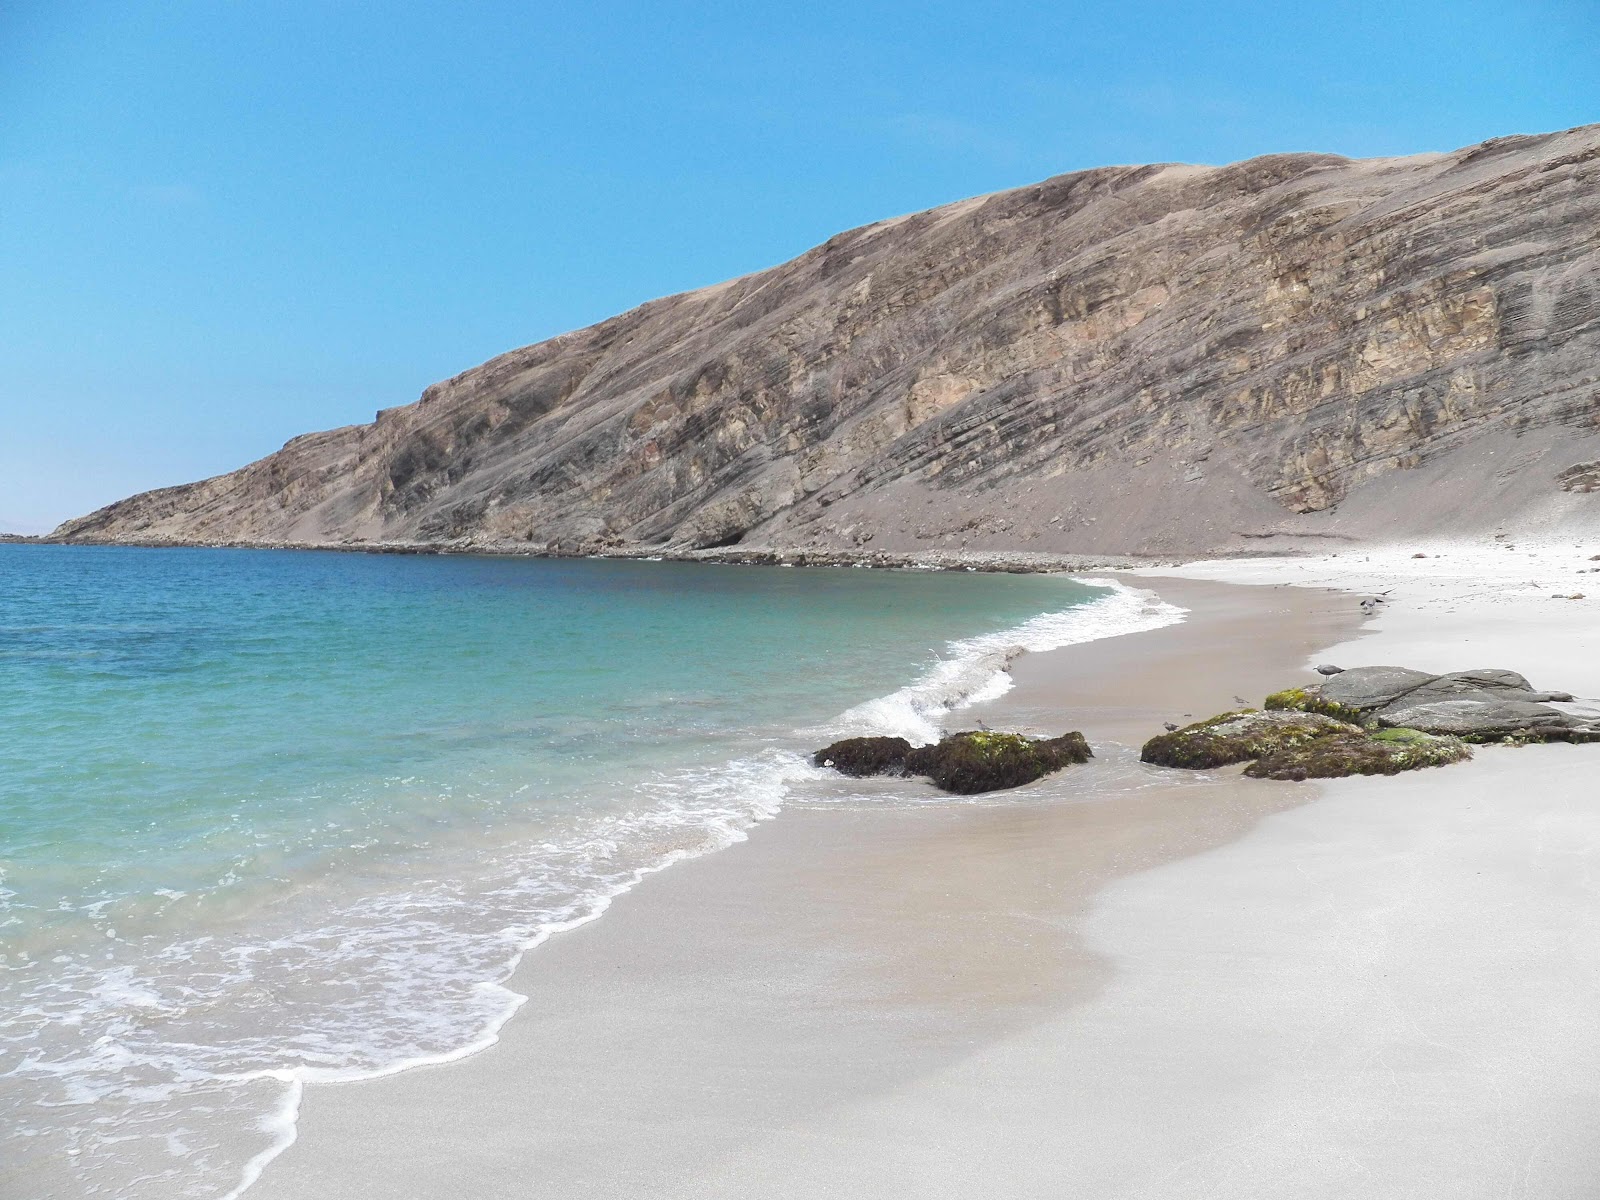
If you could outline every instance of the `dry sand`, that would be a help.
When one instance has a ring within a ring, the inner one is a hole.
[[[1130,572],[1132,576],[1218,580],[1268,587],[1343,588],[1360,596],[1385,597],[1374,620],[1363,625],[1360,642],[1329,647],[1326,656],[1345,668],[1387,661],[1438,672],[1491,665],[1522,671],[1539,688],[1570,691],[1582,697],[1600,697],[1600,538],[1502,537],[1415,542],[1315,556],[1201,562],[1182,567]]]
[[[1600,1117],[1600,1036],[1591,1031],[1600,993],[1600,898],[1589,868],[1600,827],[1593,784],[1600,746],[1485,750],[1474,763],[1402,778],[1301,786],[1145,768],[1132,748],[1162,720],[1203,715],[1295,680],[1323,647],[1361,648],[1353,600],[1321,590],[1160,580],[1155,590],[1192,611],[1186,624],[1022,660],[1014,691],[984,715],[994,724],[1083,728],[1097,748],[1096,762],[1011,796],[927,803],[917,784],[882,782],[856,800],[787,811],[738,847],[651,877],[600,920],[556,939],[528,957],[512,984],[532,997],[493,1048],[468,1061],[360,1084],[309,1086],[297,1144],[267,1168],[251,1200],[285,1197],[1385,1197],[1592,1196],[1600,1186],[1589,1129]]]

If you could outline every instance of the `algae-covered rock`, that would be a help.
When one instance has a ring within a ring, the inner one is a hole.
[[[1264,708],[1270,711],[1294,711],[1314,713],[1352,724],[1363,725],[1367,716],[1362,710],[1325,698],[1317,688],[1295,687],[1271,694],[1264,699]]]
[[[1444,765],[1470,758],[1471,749],[1459,739],[1432,735],[1413,729],[1386,729],[1370,732],[1358,725],[1321,714],[1284,707],[1262,712],[1251,710],[1229,713],[1150,739],[1141,755],[1143,761],[1164,765],[1202,769],[1249,761],[1244,773],[1253,777],[1287,780],[1381,774],[1390,775],[1419,767]]]
[[[814,753],[813,763],[855,777],[879,775],[924,775],[943,790],[961,794],[972,794],[1024,785],[1070,764],[1086,762],[1093,755],[1082,733],[1072,732],[1053,739],[1033,739],[1018,734],[982,730],[950,734],[934,745],[912,748],[905,739],[894,737],[864,737],[844,739]]]
[[[946,736],[936,745],[913,748],[905,759],[907,773],[928,776],[937,787],[956,794],[973,794],[1024,785],[1071,764],[1084,763],[1093,755],[1082,733],[1072,732],[1053,739],[1031,739],[1018,734],[989,731],[965,731]]]
[[[1550,705],[1571,700],[1566,692],[1535,690],[1523,675],[1500,668],[1480,668],[1437,675],[1398,666],[1382,665],[1322,673],[1325,677],[1314,685],[1288,688],[1265,697],[1266,713],[1234,712],[1154,738],[1144,747],[1144,761],[1199,769],[1254,759],[1246,774],[1280,780],[1383,774],[1458,762],[1472,756],[1468,743],[1501,742],[1516,744],[1541,741],[1600,741],[1600,720],[1567,714]],[[1319,718],[1329,724],[1295,724],[1296,718]],[[1264,718],[1276,718],[1280,724],[1265,724]]]
[[[1141,761],[1166,766],[1205,769],[1247,761],[1313,740],[1333,736],[1361,736],[1362,730],[1357,726],[1321,714],[1288,709],[1261,711],[1252,709],[1225,713],[1147,740],[1141,752]]]
[[[1360,731],[1311,739],[1267,753],[1245,768],[1246,776],[1284,780],[1343,777],[1353,775],[1393,775],[1404,771],[1459,762],[1471,757],[1471,748],[1457,738],[1434,736],[1415,729],[1391,728],[1368,734]]]
[[[857,777],[904,773],[907,755],[912,749],[907,739],[896,737],[857,737],[838,741],[816,752],[813,756],[813,764],[820,767],[830,767],[846,775]]]

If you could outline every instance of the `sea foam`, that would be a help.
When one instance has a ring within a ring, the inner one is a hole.
[[[815,732],[822,735],[846,736],[873,735],[903,737],[915,744],[929,744],[940,739],[943,718],[956,709],[997,699],[1014,687],[1009,668],[1018,656],[1157,628],[1181,622],[1186,612],[1147,591],[1131,588],[1116,581],[1096,578],[1078,582],[1109,589],[1109,594],[1085,604],[1036,616],[1010,629],[951,642],[941,660],[916,681],[889,694],[857,705]]]

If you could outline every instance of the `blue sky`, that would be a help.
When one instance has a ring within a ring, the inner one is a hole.
[[[126,494],[233,469],[305,431],[361,421],[498,352],[601,319],[645,300],[775,264],[848,227],[1088,166],[1145,161],[1221,162],[1290,149],[1369,155],[1448,149],[1505,133],[1542,131],[1600,120],[1600,5],[1591,0],[1306,3],[990,3],[628,4],[79,3],[9,0],[0,10],[0,526],[35,531]]]

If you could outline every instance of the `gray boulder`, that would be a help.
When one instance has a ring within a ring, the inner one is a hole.
[[[1518,672],[1493,668],[1479,668],[1436,675],[1401,667],[1384,665],[1354,668],[1329,676],[1317,685],[1269,696],[1267,706],[1326,712],[1371,727],[1419,730],[1430,734],[1451,735],[1477,741],[1548,739],[1581,741],[1600,740],[1600,723],[1575,717],[1549,705],[1572,700],[1570,692],[1538,691]]]
[[[1379,709],[1437,678],[1433,675],[1397,666],[1374,666],[1348,669],[1330,677],[1316,689],[1321,699],[1352,709],[1366,711]]]
[[[1552,701],[1565,701],[1573,698],[1568,693],[1535,691],[1524,677],[1512,671],[1480,670],[1447,673],[1425,683],[1403,697],[1406,703],[1422,703],[1459,698],[1481,699],[1491,697],[1507,701],[1542,704]]]
[[[1493,698],[1472,698],[1424,699],[1414,702],[1409,698],[1381,710],[1375,715],[1381,727],[1415,729],[1426,733],[1476,737],[1493,737],[1522,732],[1539,731],[1578,726],[1577,721],[1544,704]]]

